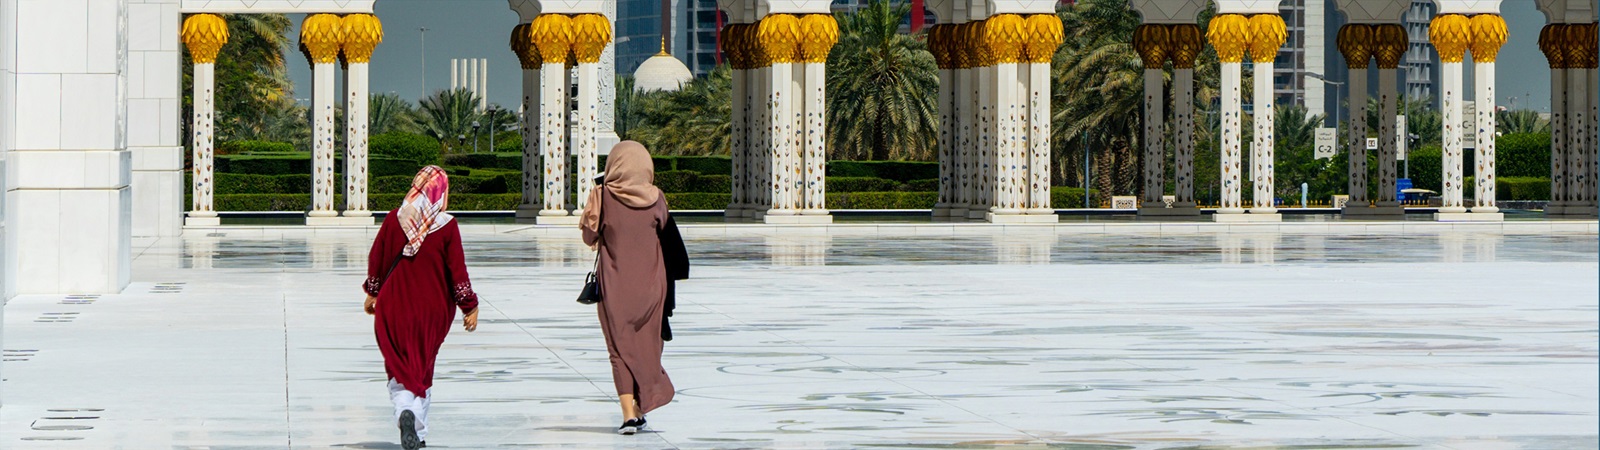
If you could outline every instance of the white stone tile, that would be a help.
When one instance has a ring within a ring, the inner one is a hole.
[[[12,130],[15,137],[15,150],[48,149],[56,149],[60,147],[62,126],[61,95],[62,77],[58,75],[26,74],[17,74],[16,79],[16,99],[15,124]]]
[[[61,191],[43,189],[39,190],[12,190],[7,193],[8,221],[8,246],[14,246],[17,265],[13,281],[16,285],[15,293],[24,294],[48,292],[58,292],[61,276],[59,268],[64,258],[57,247],[58,243],[69,236],[63,234],[70,229],[61,222],[63,205]],[[80,229],[70,228],[74,232]]]
[[[143,98],[172,99],[180,98],[180,88],[186,91],[191,87],[182,86],[181,57],[179,53],[174,51],[143,52]]]
[[[124,69],[122,57],[119,53],[125,51],[127,37],[124,33],[128,27],[124,16],[125,0],[87,0],[87,14],[85,42],[86,71],[90,73],[115,73]]]
[[[128,52],[127,58],[128,64],[128,80],[127,91],[129,99],[140,99],[145,97],[145,86],[148,76],[145,72],[145,55],[150,52],[140,51]]]
[[[179,39],[182,17],[178,1],[168,1],[163,4],[160,27],[160,36],[164,36],[161,43],[161,50],[172,52],[183,51]]]
[[[119,112],[126,106],[118,104],[118,86],[119,78],[115,75],[89,74],[70,74],[61,76],[61,145],[63,149],[96,150],[115,150]]]
[[[31,189],[46,188],[64,188],[73,189],[87,186],[86,173],[83,169],[88,159],[92,157],[91,152],[73,151],[29,151],[11,153],[8,163],[8,177],[13,188]]]
[[[86,40],[87,28],[87,0],[29,0],[17,2],[17,34],[16,49],[18,73],[82,73],[86,70],[87,54]]]
[[[160,100],[160,124],[159,133],[160,141],[159,145],[171,147],[184,146],[187,140],[180,138],[180,122],[186,119],[180,118],[180,104],[178,99],[174,98],[167,99]]]
[[[152,147],[161,146],[160,138],[162,121],[160,114],[161,100],[132,98],[128,102],[128,115],[127,119],[128,135],[128,146],[133,147]]]
[[[127,8],[128,14],[128,48],[130,52],[161,51],[163,35],[162,22],[163,5],[155,3],[144,3],[130,3]]]

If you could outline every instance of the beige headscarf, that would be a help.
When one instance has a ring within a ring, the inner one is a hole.
[[[622,203],[630,207],[641,208],[652,206],[661,197],[661,191],[653,185],[654,167],[650,154],[642,144],[631,140],[618,143],[611,149],[606,165],[604,187]],[[599,185],[590,192],[579,224],[583,229],[598,230],[602,200]]]

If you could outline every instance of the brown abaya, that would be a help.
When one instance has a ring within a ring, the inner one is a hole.
[[[601,207],[599,233],[587,228],[583,230],[583,241],[591,246],[599,243],[599,277],[603,298],[599,305],[599,318],[610,358],[615,386],[619,395],[634,394],[638,400],[642,415],[671,402],[674,395],[674,387],[661,365],[663,346],[661,331],[667,280],[657,231],[667,223],[668,209],[663,195],[648,207],[635,208],[623,203],[607,189],[600,194]]]

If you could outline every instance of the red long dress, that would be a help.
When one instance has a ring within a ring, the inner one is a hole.
[[[368,278],[364,285],[365,292],[377,298],[375,328],[377,344],[384,357],[386,373],[418,397],[424,397],[432,384],[436,356],[453,322],[456,307],[464,313],[477,309],[477,297],[472,289],[465,264],[459,229],[454,220],[427,236],[414,257],[402,257],[385,281],[384,275],[407,242],[396,211],[391,211],[384,219],[369,256]]]

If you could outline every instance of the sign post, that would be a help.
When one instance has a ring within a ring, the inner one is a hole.
[[[1337,154],[1337,128],[1320,127],[1315,130],[1315,140],[1314,155],[1316,159],[1328,159]]]

